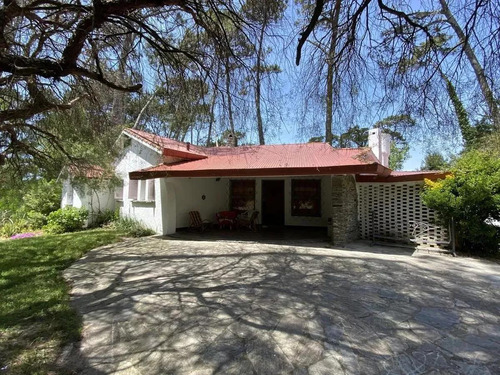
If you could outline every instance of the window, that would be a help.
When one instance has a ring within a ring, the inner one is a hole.
[[[154,178],[149,180],[129,180],[129,187],[128,198],[132,200],[141,201],[155,201],[155,182]]]
[[[133,200],[137,200],[138,196],[138,185],[139,181],[137,180],[131,180],[129,181],[128,194],[128,198]]]
[[[123,191],[124,193],[123,185],[123,181],[121,181],[120,185],[116,186],[114,190],[114,196],[115,200],[123,200]]]
[[[231,180],[231,210],[242,211],[255,210],[255,180]]]
[[[155,180],[147,180],[147,191],[146,200],[150,201],[154,201],[155,199]]]
[[[292,180],[292,216],[296,216],[321,217],[321,180]]]

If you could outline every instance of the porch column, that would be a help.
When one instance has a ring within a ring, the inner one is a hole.
[[[349,242],[353,241],[359,238],[358,214],[358,207],[355,177],[349,174],[344,176],[332,176],[332,244],[338,246],[344,246]]]
[[[156,205],[157,213],[161,218],[161,234],[165,235],[172,234],[176,232],[176,194],[174,185],[165,178],[157,179],[158,183],[157,186]]]

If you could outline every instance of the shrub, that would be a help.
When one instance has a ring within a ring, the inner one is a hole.
[[[62,189],[61,183],[56,180],[48,181],[44,179],[40,179],[30,187],[23,197],[23,208],[25,212],[34,211],[46,216],[60,207],[60,204]]]
[[[88,212],[85,208],[65,207],[50,213],[47,220],[47,225],[42,228],[49,233],[57,233],[70,232],[82,229],[85,223],[88,216]]]
[[[29,230],[29,224],[27,220],[23,218],[15,218],[8,221],[4,222],[0,229],[0,236],[3,237],[10,237],[17,234],[22,233],[28,230]]]
[[[102,227],[108,225],[113,222],[118,220],[119,219],[119,215],[117,211],[107,210],[103,211],[101,211],[96,214],[93,218],[91,226],[94,227]]]
[[[117,230],[123,232],[128,236],[133,237],[142,237],[152,235],[156,233],[152,230],[147,228],[140,222],[131,218],[121,217],[114,222],[113,223],[113,227]]]
[[[426,181],[426,187],[422,193],[422,197],[425,204],[438,212],[444,221],[448,222],[453,217],[455,222],[457,234],[457,243],[462,250],[474,254],[491,254],[499,251],[500,229],[486,223],[489,219],[500,220],[500,159],[495,154],[478,151],[469,151],[459,158],[452,169],[452,175],[436,182]]]
[[[47,224],[47,216],[39,212],[35,211],[28,211],[27,214],[27,218],[29,225],[31,229],[39,229],[43,227],[43,226]]]

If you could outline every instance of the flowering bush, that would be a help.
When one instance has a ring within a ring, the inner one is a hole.
[[[425,204],[439,213],[441,218],[447,222],[453,217],[457,230],[457,244],[463,251],[478,254],[499,253],[500,230],[496,227],[487,223],[500,220],[500,158],[493,153],[478,151],[470,151],[461,156],[456,162],[452,170],[452,175],[436,182],[426,180],[426,187],[422,195],[423,200]]]
[[[42,234],[39,232],[24,232],[26,233],[22,233],[11,236],[10,239],[18,239],[27,238],[39,236]]]

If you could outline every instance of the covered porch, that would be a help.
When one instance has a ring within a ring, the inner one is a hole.
[[[257,224],[259,230],[278,236],[290,236],[292,232],[297,233],[297,238],[307,238],[310,231],[316,239],[321,231],[323,238],[334,238],[335,242],[340,245],[358,238],[357,201],[357,192],[354,176],[310,175],[304,176],[254,177],[233,177],[197,178],[169,177],[160,179],[161,189],[161,204],[156,207],[162,211],[163,233],[169,235],[190,227],[190,211],[198,211],[202,219],[212,222],[217,228],[217,212],[232,211],[240,213],[258,211]],[[290,232],[283,228],[294,228]],[[248,234],[255,238],[256,234]],[[209,236],[214,234],[203,234]]]

